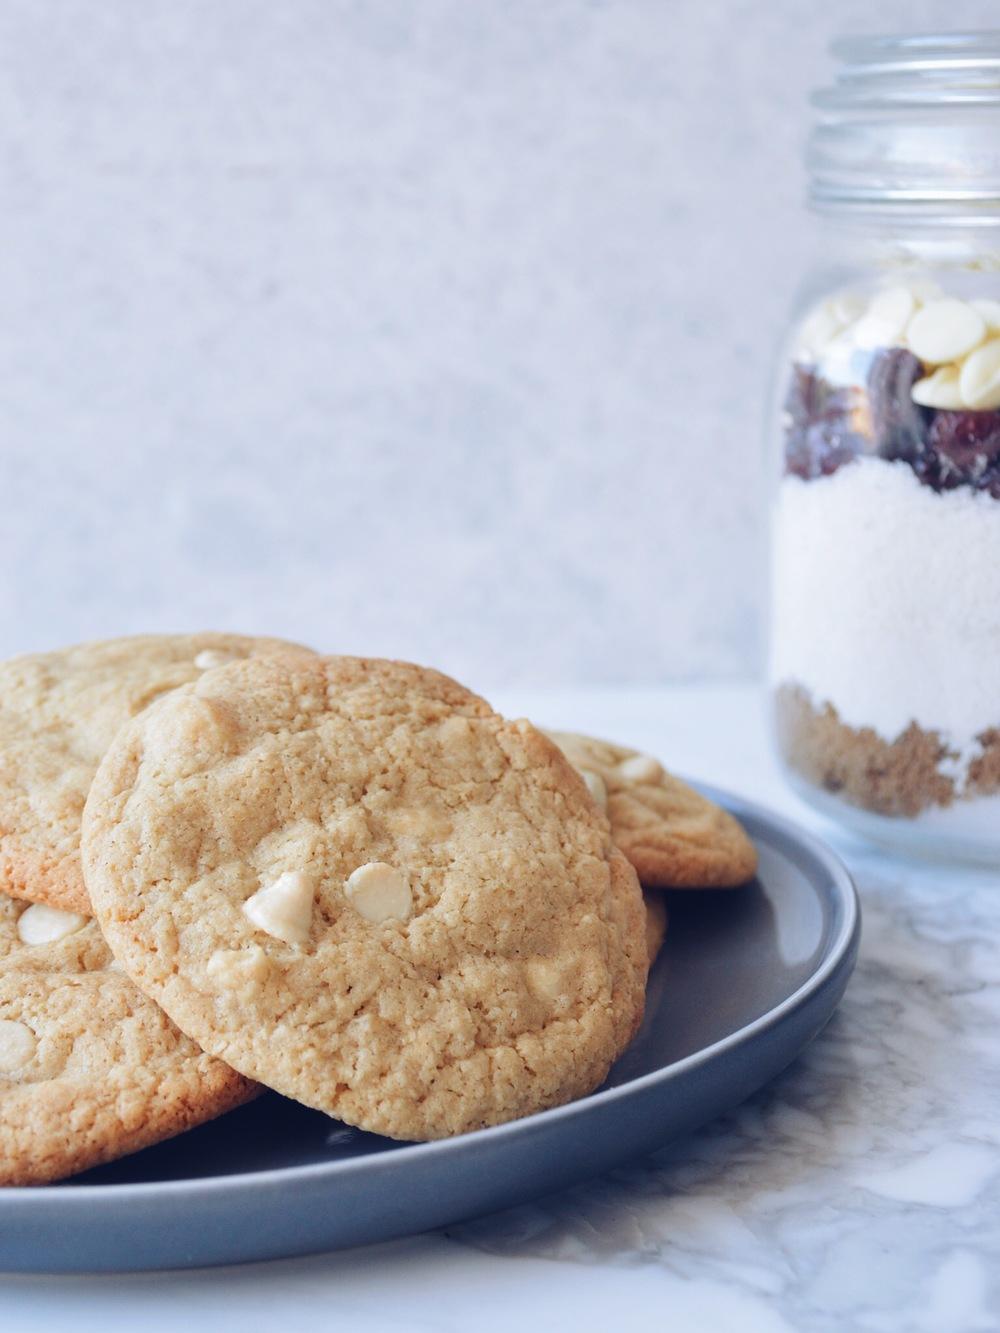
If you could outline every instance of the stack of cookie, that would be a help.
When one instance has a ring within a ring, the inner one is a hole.
[[[647,974],[667,920],[660,896],[639,889],[740,883],[754,872],[754,850],[737,823],[641,755],[579,736],[545,735],[525,721],[507,722],[474,694],[435,671],[383,660],[320,656],[282,641],[209,634],[134,638],[16,659],[0,672],[0,1184],[50,1181],[159,1141],[245,1102],[265,1086],[361,1128],[401,1139],[435,1138],[498,1123],[580,1097],[598,1086],[641,1022]]]

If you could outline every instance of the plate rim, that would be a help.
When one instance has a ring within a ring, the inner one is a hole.
[[[565,1122],[628,1098],[657,1084],[670,1082],[767,1032],[810,1001],[851,957],[860,939],[862,913],[856,884],[844,861],[818,836],[790,818],[756,802],[703,782],[690,782],[692,786],[740,818],[744,818],[803,850],[822,866],[842,914],[840,925],[815,968],[795,990],[767,1011],[714,1042],[660,1068],[555,1107],[497,1125],[446,1138],[414,1143],[402,1142],[388,1152],[218,1175],[167,1180],[74,1185],[65,1180],[37,1186],[12,1186],[0,1190],[0,1215],[4,1205],[41,1209],[55,1203],[72,1209],[105,1204],[115,1199],[123,1202],[166,1199],[178,1196],[240,1194],[256,1188],[345,1177],[388,1168],[393,1164],[473,1151],[482,1143],[495,1144],[558,1122]]]

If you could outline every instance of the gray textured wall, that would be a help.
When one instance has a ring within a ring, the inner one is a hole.
[[[478,683],[642,680],[741,673],[752,666],[757,605],[759,420],[770,351],[808,242],[800,163],[808,87],[829,72],[823,49],[835,31],[987,24],[992,7],[983,1],[627,0],[355,0],[106,0],[103,4],[0,0],[2,497],[0,652],[143,628],[244,627],[438,663]]]

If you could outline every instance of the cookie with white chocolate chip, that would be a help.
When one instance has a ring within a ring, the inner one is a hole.
[[[80,914],[67,912],[39,903],[31,903],[0,893],[0,969],[45,970],[83,971],[107,966],[112,958],[95,920]]]
[[[606,811],[615,842],[633,864],[644,887],[670,889],[738,886],[751,879],[757,868],[755,846],[736,819],[664,769],[657,759],[622,746],[576,733],[546,732],[580,773],[596,801]]]
[[[279,640],[218,633],[147,635],[84,644],[52,652],[25,655],[0,663],[0,891],[82,914],[90,911],[79,861],[79,823],[90,782],[98,763],[119,727],[156,697],[199,676],[204,669],[258,652],[309,651]]]
[[[612,843],[607,823],[558,749],[527,722],[507,722],[476,696],[436,671],[378,659],[262,657],[213,670],[155,703],[120,731],[95,776],[84,817],[83,854],[88,886],[106,938],[125,970],[201,1047],[285,1095],[365,1129],[405,1140],[443,1137],[522,1116],[579,1097],[599,1085],[641,1021],[647,968],[645,916],[636,873]]]
[[[256,1086],[198,1048],[113,965],[113,959],[94,921],[0,895],[0,1185],[30,1185],[58,1179],[138,1150],[201,1123],[254,1097]]]

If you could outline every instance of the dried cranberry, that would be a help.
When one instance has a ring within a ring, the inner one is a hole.
[[[902,348],[889,348],[877,352],[870,363],[867,380],[868,399],[876,450],[880,457],[892,460],[900,459],[913,463],[924,453],[931,413],[912,401],[912,387],[924,374],[923,363],[911,352]]]
[[[796,363],[792,369],[792,374],[785,403],[785,409],[789,415],[792,427],[806,429],[820,414],[822,409],[823,383],[813,370]]]
[[[953,489],[966,484],[1000,499],[1000,412],[950,411],[942,410],[935,413],[928,434],[925,454],[914,469],[921,481],[939,491]]]
[[[789,420],[785,443],[785,470],[806,480],[830,475],[862,453],[870,451],[870,441],[858,427],[859,420],[864,416],[862,392],[856,388],[831,385],[806,367],[795,365],[785,405]]]
[[[840,432],[823,423],[816,423],[786,447],[786,471],[807,480],[830,475],[837,471],[840,467],[856,458],[858,451],[850,440]]]
[[[950,458],[956,466],[967,472],[984,469],[986,464],[1000,456],[1000,412],[968,411],[943,411],[936,412],[928,437],[928,444]]]

